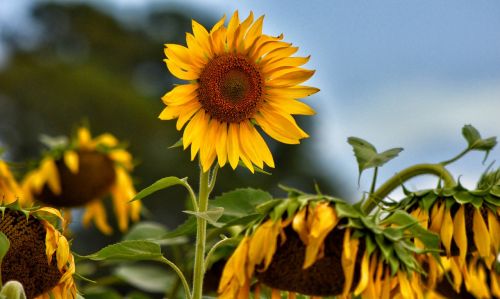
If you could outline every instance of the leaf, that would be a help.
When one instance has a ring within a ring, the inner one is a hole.
[[[96,261],[130,261],[149,260],[153,261],[162,258],[162,255],[160,246],[154,242],[141,240],[127,240],[115,244],[109,245],[91,255],[83,256],[85,258]]]
[[[131,228],[129,232],[124,236],[124,240],[147,240],[156,243],[160,245],[171,245],[184,244],[189,240],[185,237],[181,236],[173,238],[167,238],[163,237],[169,232],[163,225],[155,222],[140,222]]]
[[[144,291],[151,292],[164,292],[169,285],[173,285],[175,282],[175,278],[172,272],[170,272],[162,268],[153,265],[133,264],[127,264],[121,265],[115,270],[115,275],[119,277],[131,285]]]
[[[17,281],[11,280],[6,283],[1,289],[0,294],[0,298],[11,299],[25,299],[28,297],[26,297],[24,289],[21,283]]]
[[[350,218],[357,218],[361,217],[362,214],[357,210],[355,208],[348,204],[342,203],[337,203],[335,206],[336,211],[339,218],[349,217]]]
[[[486,153],[483,162],[487,159],[490,151],[496,146],[497,142],[496,137],[491,137],[484,139],[482,139],[480,134],[478,130],[471,125],[465,125],[462,129],[462,133],[468,144],[468,148],[472,150],[485,151]]]
[[[358,163],[359,177],[364,170],[375,167],[379,167],[383,165],[390,160],[396,157],[404,148],[393,148],[385,151],[381,153],[377,153],[376,148],[370,143],[360,138],[354,137],[349,137],[348,142],[353,148],[354,153]]]
[[[174,238],[182,236],[191,236],[195,234],[196,230],[196,218],[192,217],[189,217],[186,221],[181,224],[174,230],[166,233],[163,237],[163,239]]]
[[[111,289],[107,288],[98,287],[94,287],[94,288],[87,289],[85,293],[85,299],[122,299],[122,296],[117,292]]]
[[[182,147],[183,145],[183,140],[182,136],[179,140],[172,145],[167,148],[171,149],[179,147]]]
[[[176,177],[170,176],[172,177],[166,177],[159,180],[155,182],[151,185],[142,190],[134,196],[134,198],[129,202],[142,199],[148,196],[153,193],[166,188],[176,185],[182,185],[186,184],[187,178],[180,179]]]
[[[224,208],[224,219],[231,219],[246,216],[255,213],[257,206],[272,199],[272,196],[267,192],[258,189],[246,188],[237,189],[223,194],[210,201],[210,207],[220,207]]]
[[[218,219],[222,216],[224,212],[224,208],[222,207],[215,207],[204,212],[200,212],[185,210],[186,211],[182,211],[187,214],[193,215],[196,217],[204,219],[210,224],[216,227],[220,227],[223,225],[217,222]]]

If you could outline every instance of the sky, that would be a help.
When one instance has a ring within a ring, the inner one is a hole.
[[[265,14],[264,32],[268,34],[284,33],[286,41],[300,47],[299,56],[312,55],[306,67],[316,70],[316,75],[306,83],[320,88],[321,92],[304,100],[318,111],[315,117],[316,127],[304,143],[311,147],[311,155],[320,155],[320,165],[341,179],[344,186],[357,196],[369,188],[371,172],[364,174],[359,187],[357,183],[357,166],[351,148],[345,140],[351,135],[371,141],[380,151],[395,147],[405,148],[400,156],[383,167],[379,173],[379,183],[405,167],[422,162],[438,162],[451,158],[466,146],[460,130],[464,124],[472,124],[486,137],[500,135],[500,29],[500,1],[423,0],[419,1],[382,0],[378,1],[345,1],[251,0],[239,1],[205,0],[163,1],[120,0],[92,1],[106,8],[123,18],[131,17],[142,9],[147,9],[163,3],[180,6],[192,6],[215,17],[231,15],[237,8],[243,16],[251,10],[257,15]],[[467,187],[472,187],[486,166],[481,163],[484,156],[480,153],[473,153],[449,168]],[[7,1],[0,0],[0,26],[14,26],[23,19],[11,16],[23,16],[28,0]],[[410,182],[409,188],[422,188],[433,187],[436,181],[430,177]],[[497,147],[490,155],[488,162],[500,159],[500,151]]]

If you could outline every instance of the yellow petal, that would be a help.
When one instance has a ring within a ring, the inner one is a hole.
[[[216,146],[216,150],[219,166],[222,167],[226,164],[227,160],[227,134],[228,130],[227,127],[227,123],[224,122],[219,125],[219,129],[217,133],[217,137],[219,137],[215,140]]]
[[[479,209],[476,208],[474,211],[473,220],[474,242],[481,257],[488,257],[490,254],[490,238],[488,230],[483,218]]]
[[[192,27],[194,36],[196,40],[206,55],[210,56],[211,58],[212,54],[212,53],[209,40],[209,34],[207,30],[200,24],[194,20],[192,20]]]
[[[78,155],[75,151],[71,150],[69,150],[64,153],[64,160],[65,164],[70,171],[75,174],[78,173],[79,165],[79,159]]]
[[[93,200],[91,203],[87,204],[85,212],[82,217],[82,221],[84,226],[88,226],[91,220],[94,220],[96,226],[102,233],[107,234],[112,234],[112,229],[107,222],[107,218],[106,213],[104,208],[99,200]]]
[[[258,124],[259,124],[266,134],[276,140],[286,144],[299,144],[299,138],[291,138],[289,132],[284,131],[279,127],[278,127],[269,120],[266,118],[258,114],[257,113],[254,117]]]
[[[308,80],[310,78],[314,75],[315,71],[313,70],[308,70],[303,69],[299,70],[293,71],[272,79],[266,82],[266,86],[277,87],[281,87],[296,86],[296,85]]]
[[[301,115],[314,115],[315,111],[311,107],[306,104],[299,101],[293,99],[285,98],[272,97],[267,101],[274,109],[283,113]]]
[[[445,248],[448,256],[451,254],[451,242],[453,235],[453,222],[449,208],[446,208],[444,213],[442,225],[441,224],[440,231],[441,241]]]
[[[203,113],[201,118],[198,123],[198,127],[196,136],[193,137],[193,140],[191,146],[191,160],[194,160],[198,151],[199,150],[202,143],[204,137],[208,129],[208,125],[210,118],[210,117],[207,113]],[[203,112],[203,109],[199,110]]]
[[[252,134],[252,139],[255,144],[255,147],[258,151],[259,155],[264,162],[270,167],[274,168],[275,166],[274,162],[273,157],[266,143],[260,134],[255,127],[252,126],[251,130],[250,130]]]
[[[445,207],[445,204],[438,202],[436,202],[433,207],[432,209],[431,216],[431,224],[430,229],[431,231],[439,234],[441,227],[443,219]]]
[[[67,264],[70,253],[69,249],[69,245],[67,240],[64,236],[60,235],[59,237],[57,251],[56,249],[57,266],[60,271],[62,271],[63,267]]]
[[[192,71],[182,69],[182,68],[173,61],[168,59],[164,60],[170,72],[176,77],[183,80],[195,80],[199,78],[199,74],[196,73]]]
[[[234,170],[237,167],[239,159],[240,154],[239,145],[239,124],[237,123],[230,123],[227,138],[227,149],[228,159],[231,166]]]
[[[361,266],[361,271],[360,273],[361,277],[357,286],[354,292],[354,295],[357,296],[361,294],[364,291],[368,284],[369,278],[369,258],[368,251],[365,251],[365,252],[362,259]]]
[[[489,233],[491,241],[491,244],[493,252],[498,254],[499,253],[500,245],[500,224],[497,217],[494,214],[491,210],[487,209],[488,217],[488,223]]]
[[[460,204],[460,207],[456,213],[454,219],[454,231],[453,238],[459,249],[460,265],[461,267],[465,265],[465,259],[467,252],[467,237],[466,232],[465,221],[464,206]]]
[[[310,231],[304,260],[303,269],[305,269],[312,266],[317,259],[320,254],[320,250],[323,246],[324,241],[328,234],[331,232],[338,222],[338,218],[336,214],[334,209],[330,207],[328,203],[321,203],[316,206],[312,215],[313,219],[312,223],[310,227]]]
[[[350,239],[350,230],[351,229],[347,228],[344,235],[342,256],[341,259],[342,268],[343,270],[345,279],[344,284],[342,296],[347,296],[350,292],[353,280],[357,251],[358,251],[359,239],[353,238],[355,239]]]
[[[402,297],[406,299],[410,299],[414,298],[414,295],[411,287],[407,277],[407,273],[403,271],[398,271],[397,274],[400,290]]]
[[[319,90],[318,88],[306,86],[294,86],[292,87],[287,87],[283,88],[279,87],[273,88],[268,88],[266,91],[266,95],[270,96],[274,96],[291,97],[296,99],[301,98],[303,98],[309,96],[318,92]]]
[[[49,158],[45,158],[41,163],[40,167],[41,171],[45,177],[48,185],[54,194],[58,195],[62,193],[60,182],[59,174],[55,163],[53,159]]]
[[[238,11],[235,11],[230,21],[229,22],[227,29],[227,43],[228,45],[232,45],[233,43],[235,32],[239,24],[239,18]]]
[[[252,140],[253,135],[252,131],[252,126],[248,121],[244,121],[240,123],[240,149],[244,151],[245,155],[251,160],[251,162],[261,168],[263,168],[263,161],[259,154],[258,150],[255,146],[253,138]]]
[[[87,148],[92,147],[92,140],[90,132],[87,127],[80,127],[77,132],[78,144],[80,148]]]
[[[292,227],[296,233],[297,232],[299,236],[303,243],[303,244],[307,245],[309,242],[309,228],[305,219],[307,210],[307,208],[303,208],[297,213],[296,213],[293,219],[292,226]]]
[[[200,150],[200,159],[204,173],[208,171],[212,165],[215,159],[216,155],[216,148],[215,141],[217,138],[217,133],[219,129],[219,121],[215,119],[212,119],[209,124],[204,141],[204,143]]]
[[[245,269],[247,262],[248,253],[250,238],[245,236],[240,242],[240,243],[225,265],[220,281],[218,289],[218,293],[222,293],[229,284],[232,279],[236,279],[238,281],[238,285],[243,285],[248,279],[245,272],[240,269]]]

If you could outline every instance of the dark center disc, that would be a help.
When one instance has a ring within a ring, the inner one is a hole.
[[[325,239],[325,248],[324,257],[316,261],[313,265],[306,269],[302,269],[305,256],[305,246],[296,232],[289,226],[285,229],[286,239],[284,244],[278,247],[267,270],[263,272],[256,271],[256,275],[260,281],[272,288],[308,295],[323,296],[329,296],[341,294],[344,286],[345,278],[341,264],[343,241],[345,230],[335,228]],[[364,242],[360,242],[356,260],[356,265],[353,282],[353,288],[356,286],[359,279],[359,266],[364,250]]]
[[[62,159],[56,160],[57,169],[60,177],[61,189],[61,195],[54,194],[47,184],[44,186],[42,192],[36,196],[38,200],[55,207],[75,207],[82,206],[91,201],[107,194],[116,178],[114,167],[114,162],[105,154],[95,151],[78,151],[79,163],[79,171],[76,173],[71,172]]]
[[[57,268],[57,262],[55,253],[50,264],[47,261],[45,241],[46,231],[42,223],[31,215],[28,220],[25,215],[19,212],[7,209],[3,217],[0,221],[0,231],[6,235],[10,242],[10,246],[8,251],[1,264],[2,283],[4,284],[10,280],[15,280],[20,282],[23,286],[28,299],[31,299],[44,293],[50,290],[57,285],[62,275]]]
[[[258,109],[264,95],[264,79],[254,63],[247,59],[245,56],[233,54],[225,54],[214,58],[207,64],[200,75],[199,81],[198,98],[205,111],[212,117],[222,122],[239,122],[251,118]]]

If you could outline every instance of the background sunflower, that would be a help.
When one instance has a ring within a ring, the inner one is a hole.
[[[114,210],[120,231],[126,231],[130,220],[137,221],[140,215],[141,203],[138,201],[128,204],[136,193],[129,172],[133,169],[132,156],[123,147],[113,135],[106,133],[92,139],[89,130],[82,126],[70,143],[63,143],[52,148],[42,159],[38,168],[28,173],[23,180],[23,189],[32,202],[38,201],[43,204],[65,209],[65,217],[71,219],[71,211],[67,208],[78,207],[84,207],[83,224],[87,227],[92,220],[99,230],[106,234],[110,234],[112,229],[107,220],[106,212],[103,200],[105,196],[111,195]]]

